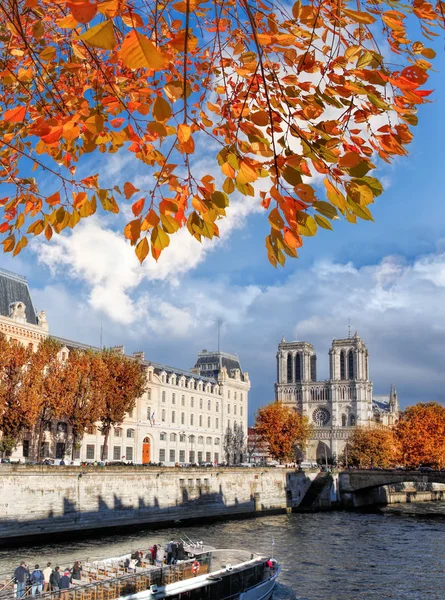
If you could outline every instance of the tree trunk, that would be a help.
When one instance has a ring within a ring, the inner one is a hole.
[[[75,429],[73,427],[72,432],[72,447],[71,458],[74,462],[74,457],[75,453],[77,438],[77,433]]]
[[[104,426],[103,431],[105,435],[104,436],[104,441],[101,456],[101,460],[104,461],[108,445],[108,442],[111,425],[106,425],[108,426]]]

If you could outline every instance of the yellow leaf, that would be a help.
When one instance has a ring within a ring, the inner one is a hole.
[[[149,245],[147,240],[145,236],[144,238],[140,240],[135,249],[135,253],[141,264],[145,259],[148,254],[149,250]]]
[[[49,61],[53,59],[56,53],[56,50],[54,46],[46,46],[39,54],[39,58],[44,61]]]
[[[375,22],[375,18],[370,14],[366,12],[350,10],[351,9],[344,9],[343,12],[346,16],[350,17],[353,21],[362,24],[371,24]]]
[[[133,29],[125,38],[118,54],[120,58],[127,67],[131,69],[146,68],[157,70],[163,68],[166,63],[166,56],[158,49],[154,43],[145,36]]]
[[[344,211],[346,205],[346,201],[344,196],[341,191],[332,184],[329,179],[325,178],[324,183],[327,193],[328,200],[335,206],[339,208],[340,210]]]
[[[162,97],[158,96],[154,102],[153,111],[153,116],[157,122],[161,122],[167,120],[171,117],[172,112],[170,104]]]
[[[268,219],[270,224],[273,228],[277,230],[281,230],[284,226],[284,222],[277,208],[274,208],[270,213]]]
[[[166,232],[159,226],[154,226],[151,236],[151,242],[153,247],[157,250],[161,251],[169,245],[170,239]]]
[[[314,215],[315,220],[319,226],[325,229],[333,230],[331,223],[325,218],[323,216],[319,215]]]
[[[81,35],[79,37],[86,43],[91,46],[108,50],[113,50],[116,45],[116,41],[114,33],[113,24],[112,20],[107,20],[91,28]]]

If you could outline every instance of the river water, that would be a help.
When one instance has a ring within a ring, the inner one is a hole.
[[[445,600],[445,503],[395,505],[376,513],[334,512],[270,516],[252,519],[221,522],[203,525],[154,531],[147,530],[126,535],[110,535],[94,539],[53,544],[48,543],[12,549],[0,548],[0,573],[11,572],[22,558],[31,566],[37,561],[42,564],[49,560],[56,564],[65,565],[79,558],[83,560],[116,556],[140,548],[146,548],[155,542],[161,542],[186,535],[220,548],[243,548],[267,554],[273,552],[283,568],[273,600]]]

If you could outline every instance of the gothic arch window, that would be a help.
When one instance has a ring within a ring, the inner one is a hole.
[[[288,354],[287,361],[287,380],[288,382],[292,382],[293,378],[292,377],[292,355],[290,354]]]
[[[346,369],[345,360],[345,354],[343,350],[340,353],[340,378],[341,380],[345,380],[346,378],[346,372],[345,367]]]
[[[316,381],[316,356],[315,354],[311,356],[310,361],[311,381]]]
[[[347,416],[344,414],[342,414],[341,419],[343,428],[344,427],[348,426],[347,425]]]
[[[302,367],[301,369],[302,363],[302,358],[300,353],[297,353],[295,359],[295,365],[296,381],[301,381],[302,379]]]
[[[353,352],[351,349],[348,354],[348,369],[349,379],[351,379],[351,380],[355,378],[354,369],[354,359]]]
[[[356,424],[356,419],[355,415],[351,414],[349,418],[350,427],[351,426],[355,426]]]

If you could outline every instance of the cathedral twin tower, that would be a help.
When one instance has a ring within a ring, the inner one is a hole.
[[[373,425],[376,421],[386,424],[390,424],[389,414],[394,415],[396,399],[389,397],[379,397],[380,402],[374,403],[372,383],[369,379],[368,351],[362,339],[355,332],[355,336],[333,341],[329,353],[329,380],[317,381],[317,358],[313,345],[303,341],[286,342],[284,338],[278,346],[277,361],[277,382],[275,386],[276,400],[292,406],[308,418],[310,423],[314,426],[313,438],[307,453],[309,458],[322,458],[343,452],[352,428],[358,425]]]

